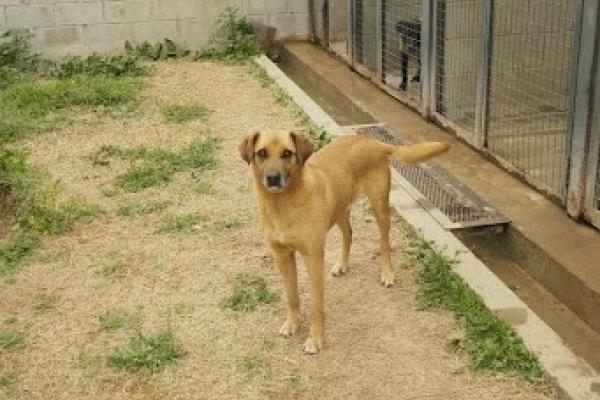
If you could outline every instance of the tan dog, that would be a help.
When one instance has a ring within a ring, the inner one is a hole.
[[[389,205],[390,179],[389,156],[411,163],[417,163],[449,150],[450,145],[440,142],[428,142],[405,146],[394,146],[361,136],[340,137],[314,154],[314,146],[308,137],[300,133],[278,130],[268,130],[248,135],[240,145],[241,156],[247,163],[252,165],[255,177],[261,226],[285,283],[288,313],[287,318],[279,332],[286,337],[295,333],[298,327],[299,303],[295,251],[300,253],[307,267],[310,283],[311,315],[310,332],[304,348],[307,353],[316,353],[322,348],[324,313],[324,251],[326,236],[333,224],[337,224],[343,234],[343,246],[340,256],[332,270],[334,276],[347,272],[352,233],[349,219],[351,202],[361,193],[366,194],[372,206],[380,230],[380,252],[382,259],[381,283],[386,286],[394,285],[394,275],[389,246],[390,212]]]

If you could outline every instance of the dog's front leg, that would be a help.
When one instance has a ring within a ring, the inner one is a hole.
[[[324,255],[321,247],[321,250],[313,254],[302,254],[308,270],[310,285],[311,315],[310,332],[305,344],[305,352],[311,354],[317,354],[322,347],[323,339],[324,311]]]
[[[281,275],[284,281],[287,298],[287,319],[280,329],[280,334],[285,337],[291,336],[298,330],[299,299],[297,287],[297,272],[294,252],[279,246],[272,246],[275,260]]]

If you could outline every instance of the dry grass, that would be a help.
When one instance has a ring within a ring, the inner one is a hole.
[[[467,357],[448,352],[447,340],[456,335],[456,325],[450,313],[417,311],[414,271],[401,267],[403,255],[395,251],[399,284],[387,291],[378,284],[377,229],[362,207],[354,207],[353,221],[355,237],[348,276],[326,279],[327,336],[323,353],[311,358],[300,351],[307,332],[308,287],[304,268],[299,268],[303,326],[298,336],[285,340],[276,334],[286,312],[283,299],[248,311],[236,311],[220,307],[239,274],[264,278],[267,287],[281,292],[282,286],[258,230],[255,201],[248,167],[238,158],[237,145],[243,134],[267,126],[292,127],[295,121],[247,71],[247,67],[183,62],[160,62],[145,93],[142,117],[109,121],[99,126],[76,125],[29,140],[31,162],[45,167],[64,185],[64,196],[78,196],[93,204],[100,204],[106,212],[87,224],[77,224],[72,232],[46,240],[38,251],[12,280],[0,281],[0,329],[23,333],[27,346],[8,351],[0,348],[0,373],[10,384],[0,385],[0,399],[239,399],[379,399],[542,399],[551,398],[543,386],[530,384],[514,378],[476,374],[469,369]],[[152,187],[136,193],[122,193],[107,197],[103,192],[130,166],[126,160],[113,160],[107,165],[94,165],[85,157],[104,145],[160,147],[172,151],[183,148],[208,129],[222,140],[217,171],[180,171],[167,186]],[[169,331],[186,354],[155,372],[121,370],[107,364],[106,357],[128,345],[138,330],[145,334]],[[205,105],[214,112],[205,119],[179,124],[166,123],[160,112],[164,104],[192,102]],[[210,221],[185,234],[156,234],[165,215],[192,213],[209,216]],[[142,205],[150,202],[169,204],[164,212],[136,213],[135,218],[118,215],[122,205]],[[328,269],[336,259],[340,240],[338,232],[333,230],[326,253]],[[136,323],[103,320],[116,329],[104,329],[98,319],[102,316],[136,316]],[[393,247],[400,250],[406,237],[397,223],[392,230]],[[35,305],[51,299],[52,308],[44,312],[35,311]]]

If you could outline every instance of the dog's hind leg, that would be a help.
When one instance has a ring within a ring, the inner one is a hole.
[[[338,220],[336,223],[340,229],[342,233],[343,239],[342,249],[339,256],[337,261],[331,272],[333,276],[339,276],[344,274],[347,272],[349,255],[352,239],[352,231],[350,221],[350,209],[348,208]]]
[[[287,298],[287,318],[280,330],[280,334],[285,337],[291,336],[298,330],[299,299],[297,287],[297,272],[294,252],[277,246],[272,246],[273,254],[281,275],[284,281]]]
[[[380,235],[380,253],[382,265],[381,276],[381,284],[390,288],[394,283],[394,272],[391,260],[391,250],[389,241],[390,221],[390,214],[389,195],[391,183],[391,176],[388,164],[384,162],[365,177],[364,189],[370,202],[378,224]]]

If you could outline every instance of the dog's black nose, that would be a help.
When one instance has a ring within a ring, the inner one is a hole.
[[[268,172],[266,176],[266,182],[268,187],[280,187],[281,185],[281,179],[282,177],[280,172]]]

